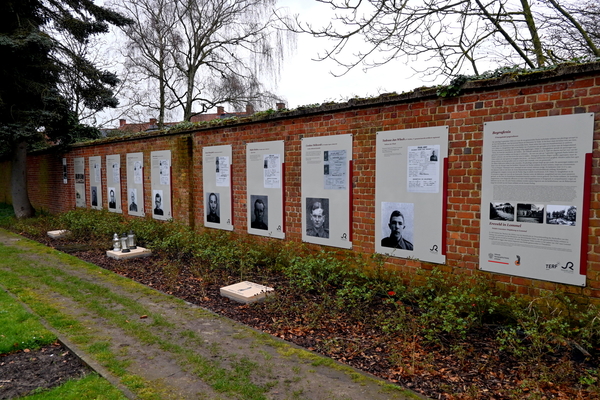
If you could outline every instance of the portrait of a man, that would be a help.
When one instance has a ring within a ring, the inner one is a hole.
[[[207,222],[216,223],[220,223],[220,210],[219,197],[217,193],[211,193],[207,197],[207,208],[208,212],[207,217]]]
[[[327,217],[329,209],[329,199],[306,198],[307,208],[307,215],[308,213],[306,234],[309,236],[325,238],[329,238],[329,233]]]
[[[390,248],[407,250],[412,251],[414,250],[413,244],[405,237],[405,231],[407,227],[405,216],[400,210],[393,210],[390,215],[389,219],[388,226],[390,232],[388,237],[384,237],[381,241],[381,246]]]
[[[154,200],[155,206],[153,210],[153,214],[162,216],[164,213],[162,203],[162,190],[155,190],[154,193]]]
[[[116,203],[115,192],[114,188],[108,188],[109,192],[109,206],[108,204],[109,209],[116,209]]]
[[[268,230],[268,224],[265,222],[268,221],[268,215],[267,206],[268,200],[267,196],[258,196],[252,195],[251,200],[253,204],[253,212],[251,218],[251,228],[255,229]]]
[[[98,204],[97,188],[96,186],[92,186],[91,189],[92,200],[91,201],[91,205],[96,207]]]
[[[129,211],[134,212],[138,212],[138,206],[136,202],[137,200],[137,189],[131,189],[130,192],[130,198]]]

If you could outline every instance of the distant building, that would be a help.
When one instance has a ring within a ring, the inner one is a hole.
[[[191,122],[206,122],[211,121],[217,119],[224,119],[228,118],[237,117],[241,118],[250,116],[255,113],[254,106],[247,104],[245,112],[225,112],[224,106],[217,106],[217,113],[212,113],[198,114],[191,117]]]
[[[102,130],[103,136],[113,135],[119,133],[131,133],[148,132],[158,130],[157,118],[150,118],[149,122],[141,123],[129,123],[124,119],[119,119],[119,127],[115,129],[108,129]],[[198,114],[191,117],[191,122],[195,123],[200,122],[206,122],[218,119],[223,119],[236,117],[241,118],[250,116],[255,113],[254,106],[248,104],[245,112],[226,112],[224,106],[217,106],[217,113],[210,113]],[[167,122],[163,124],[165,128],[177,125],[180,122]],[[278,109],[284,108],[284,103],[277,103]]]

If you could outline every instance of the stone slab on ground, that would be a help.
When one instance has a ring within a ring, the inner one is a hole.
[[[63,238],[70,234],[70,231],[66,230],[51,230],[53,231],[48,231],[47,234],[50,238],[55,239]]]
[[[220,295],[235,301],[246,304],[262,300],[266,297],[268,293],[273,292],[273,288],[247,281],[246,281],[220,288]]]
[[[137,248],[125,253],[121,251],[116,251],[110,250],[106,252],[106,255],[111,258],[118,260],[122,260],[135,258],[146,257],[152,255],[152,251],[143,247],[137,246]]]

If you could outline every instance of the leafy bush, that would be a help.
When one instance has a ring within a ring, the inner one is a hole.
[[[552,353],[564,347],[577,346],[581,348],[592,348],[600,340],[600,308],[592,305],[584,306],[578,305],[569,297],[562,293],[545,292],[540,296],[528,302],[513,296],[507,300],[507,310],[511,319],[510,324],[504,326],[499,333],[497,338],[503,350],[507,351],[518,357],[528,360],[536,360],[548,353]]]
[[[101,240],[110,241],[114,233],[121,233],[126,231],[127,226],[122,215],[102,210],[98,210],[77,209],[61,214],[57,221],[59,226],[52,229],[66,229],[70,231],[74,237],[80,240]]]
[[[199,233],[182,224],[137,218],[128,220],[121,215],[104,211],[77,209],[58,216],[42,215],[31,219],[18,221],[11,217],[0,218],[2,224],[16,231],[41,236],[51,229],[70,229],[77,238],[84,240],[109,240],[113,233],[134,230],[140,245],[161,253],[169,258],[165,265],[175,272],[184,260],[195,274],[206,279],[216,276],[230,280],[264,276],[276,279],[281,273],[288,279],[290,291],[307,296],[308,300],[320,299],[312,304],[285,304],[283,299],[273,307],[302,308],[308,320],[318,323],[324,313],[341,312],[353,318],[375,321],[383,333],[413,341],[419,336],[435,343],[445,339],[465,339],[470,332],[488,322],[499,326],[497,339],[504,350],[518,357],[531,360],[569,345],[581,347],[583,351],[597,347],[600,341],[600,307],[579,304],[566,294],[547,293],[528,301],[512,296],[504,298],[494,292],[494,282],[479,275],[467,276],[448,273],[436,267],[426,276],[406,288],[403,283],[407,279],[386,266],[386,257],[381,255],[366,256],[349,252],[323,250],[316,252],[299,243],[257,239],[225,231],[209,230]],[[0,211],[7,216],[9,211]]]
[[[502,301],[498,296],[494,295],[491,282],[480,276],[451,275],[443,272],[439,269],[434,269],[427,278],[424,285],[413,287],[407,298],[417,304],[421,312],[418,319],[423,326],[424,337],[431,341],[438,341],[443,334],[460,338],[465,338],[468,332],[475,327],[481,326],[484,318],[494,313],[498,304]]]

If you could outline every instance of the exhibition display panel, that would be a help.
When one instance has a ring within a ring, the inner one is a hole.
[[[302,194],[302,240],[306,242],[348,249],[352,249],[352,134],[306,138],[302,138],[301,159],[302,170],[301,186]]]
[[[127,188],[127,207],[129,215],[138,216],[145,216],[144,207],[144,175],[143,171],[144,167],[144,156],[142,152],[137,153],[128,153],[126,158]]]
[[[220,146],[211,146],[203,148],[203,156],[202,160],[203,168],[204,216],[205,226],[211,228],[227,230],[233,230],[234,226],[233,216],[232,189],[232,145],[222,145]]]
[[[587,231],[589,218],[594,115],[587,113],[537,118],[489,122],[484,125],[480,247],[480,269],[488,271],[574,285],[585,286],[586,280],[587,246]]]
[[[152,215],[154,219],[163,220],[170,220],[172,217],[171,174],[171,151],[169,150],[151,152],[151,181],[152,195],[151,199],[152,203]]]
[[[285,239],[285,204],[284,200],[285,186],[284,140],[267,142],[247,143],[246,148],[247,216],[248,233],[262,236]]]
[[[436,263],[444,263],[446,259],[446,216],[445,212],[447,195],[446,178],[448,147],[448,126],[377,132],[376,147],[375,224],[375,252],[403,258],[413,258]]]

